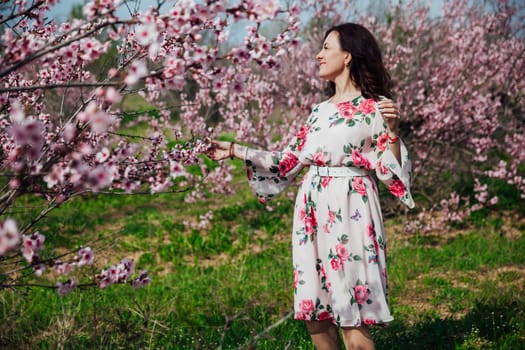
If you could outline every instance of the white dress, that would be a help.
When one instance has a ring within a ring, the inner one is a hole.
[[[401,142],[401,166],[389,149],[386,125],[375,101],[359,96],[353,100],[335,104],[325,101],[314,107],[309,117],[284,152],[271,152],[252,149],[247,149],[245,159],[250,185],[261,202],[265,202],[284,190],[306,165],[311,167],[304,177],[296,198],[293,227],[294,302],[295,318],[302,320],[320,320],[331,319],[337,326],[359,326],[363,324],[380,324],[393,320],[388,307],[387,296],[388,290],[386,260],[386,242],[377,186],[370,172],[375,171],[377,178],[387,186],[392,194],[411,208],[414,204],[409,190],[411,166],[405,145]],[[362,169],[363,176],[321,176],[312,170],[316,167],[350,167]]]

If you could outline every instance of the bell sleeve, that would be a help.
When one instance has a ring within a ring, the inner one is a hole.
[[[300,173],[304,166],[299,160],[299,156],[305,141],[306,135],[309,129],[307,125],[303,125],[291,141],[284,151],[267,151],[247,148],[244,157],[248,180],[250,186],[261,203],[265,203],[286,189]]]
[[[386,185],[390,193],[396,197],[402,202],[410,208],[414,208],[414,202],[410,190],[412,168],[407,149],[401,138],[400,141],[401,165],[391,151],[388,142],[387,125],[376,103],[375,114],[372,123],[372,143],[373,161],[378,179]]]

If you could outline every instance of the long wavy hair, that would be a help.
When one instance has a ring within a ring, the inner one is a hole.
[[[342,50],[349,52],[352,57],[350,64],[350,77],[355,86],[361,90],[362,95],[366,98],[372,98],[379,101],[380,95],[392,99],[392,80],[384,65],[381,52],[378,44],[371,32],[361,25],[353,23],[344,23],[330,28],[326,33],[324,39],[334,30],[338,33]],[[335,94],[335,82],[329,82],[327,91],[330,97]]]

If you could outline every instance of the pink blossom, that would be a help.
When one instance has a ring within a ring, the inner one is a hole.
[[[67,281],[63,282],[57,282],[58,292],[59,295],[62,296],[69,294],[71,291],[73,289],[77,287],[77,283],[75,279],[68,279]]]
[[[181,177],[182,176],[186,176],[186,173],[183,166],[178,162],[172,161],[170,159],[170,176],[173,178]]]
[[[141,270],[138,277],[132,281],[132,284],[133,288],[137,288],[142,287],[150,283],[151,281],[150,276],[149,278],[147,270]]]
[[[135,37],[139,43],[140,44],[144,46],[146,46],[156,41],[158,34],[157,29],[154,23],[145,23],[147,24],[142,24],[137,26],[135,32]]]
[[[270,19],[274,18],[278,10],[280,5],[279,0],[268,0],[266,1],[256,2],[253,10],[256,12],[260,20]]]
[[[94,254],[91,248],[89,247],[84,247],[80,249],[78,254],[80,258],[77,264],[79,267],[93,264],[94,260]]]
[[[53,267],[54,270],[59,274],[68,275],[74,270],[75,266],[73,263],[64,262],[60,261],[55,261]]]
[[[103,163],[109,158],[110,152],[105,146],[101,151],[96,154],[95,158],[98,163]]]
[[[20,240],[20,236],[16,222],[13,219],[9,218],[0,224],[0,256],[4,255],[4,254],[18,246]]]
[[[140,79],[147,75],[148,71],[146,65],[146,63],[142,60],[138,61],[133,61],[130,66],[128,72],[128,74],[124,81],[128,85],[132,85],[136,84],[139,80]]]
[[[37,232],[29,236],[23,235],[22,237],[23,241],[22,248],[22,253],[25,259],[30,263],[32,263],[35,257],[37,252],[42,249],[45,238],[42,234]]]
[[[105,97],[106,101],[110,103],[119,103],[122,99],[122,97],[119,91],[117,91],[114,87],[110,87],[106,90]]]

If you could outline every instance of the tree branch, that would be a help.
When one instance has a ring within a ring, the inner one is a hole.
[[[9,92],[32,91],[42,89],[68,88],[71,87],[89,87],[112,86],[119,86],[123,83],[117,82],[100,82],[92,83],[75,82],[71,83],[61,83],[45,85],[36,85],[24,87],[25,86],[15,87],[8,87],[0,88],[0,93]]]
[[[294,312],[293,310],[291,311],[276,322],[268,327],[260,333],[256,335],[248,342],[244,345],[238,348],[240,349],[244,349],[251,348],[254,346],[258,339],[259,339],[267,333],[273,329],[277,327],[293,316]]]
[[[96,26],[92,29],[82,34],[72,38],[71,39],[59,44],[57,44],[41,51],[38,51],[34,54],[19,62],[14,64],[10,67],[0,72],[0,79],[6,76],[12,72],[33,61],[43,56],[56,50],[66,46],[74,42],[82,39],[89,36],[94,33],[103,28],[109,25],[114,25],[120,23],[128,23],[120,21],[112,23],[105,22]]]

